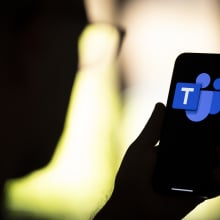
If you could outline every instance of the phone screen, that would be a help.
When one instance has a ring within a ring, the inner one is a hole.
[[[179,193],[192,194],[207,198],[219,193],[220,187],[215,182],[213,176],[213,171],[219,163],[216,152],[216,148],[220,145],[220,54],[184,53],[178,56],[175,63],[166,108],[165,118],[160,140],[160,144],[158,148],[158,158],[154,175],[154,186],[156,190],[166,193]]]

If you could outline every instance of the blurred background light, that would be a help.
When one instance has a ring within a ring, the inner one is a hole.
[[[105,202],[111,193],[114,177],[126,149],[141,131],[148,119],[156,102],[166,103],[171,76],[175,59],[182,52],[201,52],[220,53],[220,27],[219,22],[220,14],[218,0],[194,0],[188,1],[168,0],[164,1],[144,0],[129,0],[125,1],[109,0],[104,1],[98,0],[85,0],[90,21],[99,24],[88,26],[82,34],[79,44],[80,64],[78,76],[71,99],[64,133],[58,145],[57,150],[49,166],[30,175],[25,178],[10,181],[7,188],[8,202],[8,209],[11,214],[20,212],[41,213],[45,216],[52,216],[52,219],[68,219],[79,220],[89,219]],[[206,219],[219,219],[220,213],[218,207],[219,198],[205,201],[183,219],[185,220]],[[119,57],[117,57],[117,48],[120,40],[119,32],[110,25],[104,25],[103,22],[122,26],[126,31],[126,37]]]
[[[51,162],[48,166],[23,178],[9,181],[7,185],[7,205],[9,215],[12,219],[16,219],[16,216],[35,216],[52,219],[67,219],[80,220],[89,219],[105,203],[111,192],[115,173],[118,167],[120,156],[115,146],[119,147],[115,133],[116,131],[115,126],[118,120],[119,114],[119,101],[116,72],[116,63],[115,59],[118,50],[119,36],[119,31],[112,26],[104,24],[95,24],[86,27],[80,38],[79,44],[80,66],[78,74],[71,98],[64,131]]]

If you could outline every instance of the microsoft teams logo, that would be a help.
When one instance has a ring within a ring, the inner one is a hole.
[[[196,79],[196,83],[180,83],[182,82],[177,83],[172,106],[175,109],[182,109],[186,111],[186,115],[191,121],[198,122],[203,120],[210,114],[214,115],[220,112],[220,78],[218,78],[214,81],[213,86],[215,90],[215,91],[206,90],[202,90],[207,87],[208,87],[211,81],[210,75],[206,73],[202,73],[198,75]]]

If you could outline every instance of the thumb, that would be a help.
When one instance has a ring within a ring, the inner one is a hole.
[[[153,145],[154,147],[159,140],[162,126],[163,122],[164,115],[165,111],[165,107],[164,104],[160,103],[157,103],[146,125],[139,136],[136,141],[138,147],[139,146],[141,148],[152,148]]]

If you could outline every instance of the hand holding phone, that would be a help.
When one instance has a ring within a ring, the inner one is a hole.
[[[165,117],[160,140],[160,145],[158,148],[158,157],[153,182],[155,190],[168,194],[174,194],[178,193],[198,196],[204,198],[210,198],[220,193],[220,186],[214,179],[214,171],[220,162],[216,153],[217,147],[220,146],[220,79],[220,54],[182,53],[176,60],[174,67],[166,109]]]

